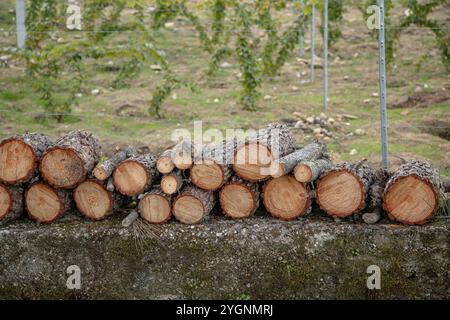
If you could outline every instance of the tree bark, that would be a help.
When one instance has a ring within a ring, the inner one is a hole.
[[[355,164],[347,163],[342,163],[335,166],[323,174],[317,184],[316,193],[316,200],[322,210],[331,216],[341,218],[350,216],[363,210],[366,206],[366,201],[368,197],[368,192],[374,178],[374,173],[373,169],[366,165],[364,159]]]
[[[248,138],[246,143],[238,145],[233,162],[233,169],[237,175],[246,180],[256,182],[267,180],[270,176],[272,163],[290,153],[294,151],[294,141],[289,129],[285,124],[270,124],[267,128],[260,130],[256,136]]]
[[[172,211],[176,219],[181,222],[187,224],[196,224],[201,222],[205,217],[209,215],[215,204],[215,197],[213,192],[206,191],[201,189],[194,186],[187,186],[182,192],[173,202]]]
[[[221,207],[225,215],[233,219],[240,219],[247,218],[254,214],[259,206],[260,200],[260,196],[259,185],[256,183],[246,181],[236,176],[233,176],[228,183],[223,186],[219,193],[219,199]]]
[[[122,194],[128,196],[135,196],[143,193],[150,188],[152,184],[157,177],[158,173],[155,167],[156,159],[152,154],[149,153],[144,155],[129,158],[118,165],[113,174],[113,183],[117,190]]]
[[[162,177],[160,186],[162,191],[167,194],[170,195],[177,193],[181,188],[183,185],[183,179],[181,170],[177,170],[173,172]]]
[[[391,176],[387,183],[382,197],[384,210],[388,213],[389,218],[407,225],[421,225],[426,223],[433,215],[437,210],[439,206],[440,183],[438,171],[429,163],[421,161],[411,161],[399,167],[397,171]]]
[[[36,176],[38,172],[37,168],[44,152],[53,144],[49,137],[43,134],[35,133],[26,133],[28,134],[18,135],[5,139],[0,142],[0,182],[7,184],[17,185],[21,183],[26,182]]]
[[[331,160],[324,158],[312,161],[303,161],[298,164],[294,169],[294,175],[297,181],[305,183],[316,181],[323,173],[331,169],[332,165]]]
[[[73,200],[70,192],[63,189],[55,189],[48,185],[42,182],[38,182],[31,185],[29,189],[25,193],[25,207],[30,218],[41,223],[50,223],[54,221],[65,213],[69,211],[73,208]]]
[[[388,172],[384,168],[380,168],[375,171],[374,178],[373,182],[369,189],[369,194],[370,200],[366,209],[366,211],[362,216],[364,222],[368,224],[374,224],[378,222],[382,217],[382,209],[381,211],[382,203],[382,195],[387,181],[389,177]]]
[[[73,194],[75,204],[78,210],[87,218],[96,221],[104,219],[119,209],[124,202],[124,198],[122,195],[108,191],[103,181],[93,179],[89,179],[78,185]]]
[[[23,188],[19,186],[9,186],[0,184],[0,222],[5,223],[10,221],[15,220],[21,217],[23,212]]]
[[[292,221],[299,217],[303,216],[311,210],[311,198],[310,191],[306,185],[297,181],[293,176],[282,176],[282,177],[271,179],[263,186],[263,202],[266,209],[273,217],[286,221]]]
[[[132,147],[133,146],[128,146],[127,148],[119,150],[110,158],[102,159],[100,161],[93,170],[93,174],[95,178],[101,181],[107,180],[112,174],[118,164],[122,162],[128,158],[140,155],[136,148]]]
[[[45,153],[40,164],[40,170],[42,178],[55,188],[73,189],[80,183],[85,180],[88,173],[94,168],[95,164],[99,161],[101,153],[101,148],[96,138],[90,132],[78,130],[70,132],[58,140],[53,147],[49,148]]]
[[[309,144],[303,148],[297,150],[289,154],[274,162],[272,168],[272,177],[277,178],[290,173],[294,168],[298,164],[304,161],[314,161],[319,159],[323,157],[328,157],[326,149],[326,145],[318,142],[314,142]]]
[[[138,207],[139,212],[141,217],[145,220],[149,222],[157,224],[161,224],[167,222],[171,217],[171,196],[166,194],[159,189],[158,188],[154,188],[141,197]]]

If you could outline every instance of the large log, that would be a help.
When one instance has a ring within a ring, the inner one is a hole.
[[[94,168],[95,164],[99,161],[101,153],[101,148],[96,138],[90,133],[86,131],[78,130],[70,132],[58,140],[53,147],[49,148],[43,156],[40,165],[40,170],[42,178],[55,188],[61,188],[70,189],[74,188],[80,183],[85,180],[88,173]]]
[[[65,213],[69,211],[73,208],[73,200],[69,191],[62,189],[55,189],[48,185],[42,182],[38,182],[31,185],[29,189],[25,193],[24,200],[26,209],[30,218],[42,223],[50,223],[54,221]]]
[[[157,224],[161,224],[167,222],[171,217],[171,197],[160,190],[155,188],[142,196],[139,202],[138,208],[140,215],[144,220]]]
[[[275,161],[272,165],[271,173],[272,177],[277,178],[290,173],[294,168],[298,164],[305,161],[314,161],[319,159],[323,157],[327,157],[326,145],[319,142],[313,142],[300,149],[297,150],[281,158],[277,161]]]
[[[173,151],[174,150],[170,149],[162,152],[159,156],[156,163],[156,167],[159,172],[163,174],[168,174],[172,172],[175,168],[175,164],[174,164],[172,159],[173,155]]]
[[[14,220],[20,218],[23,212],[23,188],[19,186],[9,186],[0,184],[0,222],[6,222]]]
[[[249,137],[247,142],[237,147],[234,157],[233,164],[233,169],[237,175],[246,180],[256,182],[267,180],[270,176],[272,163],[290,153],[294,150],[294,142],[287,126],[282,124],[270,124],[268,127],[259,131],[256,137]]]
[[[101,159],[94,169],[93,174],[96,179],[103,181],[109,178],[112,174],[116,168],[118,164],[122,162],[128,158],[138,156],[139,153],[136,148],[130,146],[126,147],[128,148],[123,149],[119,149],[113,156],[109,158]]]
[[[336,165],[325,173],[321,177],[317,184],[316,193],[316,200],[322,210],[331,216],[341,218],[350,216],[363,210],[366,206],[366,200],[368,197],[368,190],[373,181],[374,175],[373,169],[366,165],[364,160],[355,164],[347,163],[343,163]]]
[[[381,219],[382,215],[382,195],[389,176],[388,172],[383,168],[379,168],[375,173],[373,182],[369,189],[370,200],[365,211],[366,211],[362,216],[365,223],[370,224],[375,224]]]
[[[163,192],[169,195],[175,194],[176,193],[180,190],[183,185],[183,180],[182,171],[178,170],[163,176],[161,180],[160,187]]]
[[[291,221],[299,217],[303,216],[310,211],[311,205],[311,198],[309,189],[306,185],[297,181],[293,176],[283,176],[281,177],[272,179],[263,186],[263,202],[266,209],[273,217],[286,221]]]
[[[140,156],[129,158],[118,165],[113,174],[113,183],[117,190],[122,194],[128,196],[135,196],[143,193],[149,189],[154,181],[157,177],[158,173],[155,167],[156,159],[153,154],[148,153]]]
[[[331,160],[324,158],[312,161],[305,161],[298,164],[294,169],[294,175],[297,181],[305,183],[312,182],[316,180],[325,172],[331,169],[332,165]]]
[[[7,184],[19,184],[28,181],[36,175],[38,164],[43,154],[53,143],[46,135],[38,133],[26,133],[28,134],[18,135],[5,139],[0,142],[0,182],[3,182]]]
[[[123,204],[124,197],[119,194],[108,191],[104,183],[101,181],[93,179],[89,179],[79,184],[73,194],[75,204],[79,212],[89,219],[97,221],[105,218],[109,216]]]
[[[389,218],[407,225],[421,225],[426,223],[433,215],[437,210],[439,206],[440,181],[438,172],[430,163],[421,161],[411,161],[401,166],[400,166],[387,182],[383,195],[383,208],[387,211]]]
[[[219,199],[221,207],[225,215],[233,219],[240,219],[247,218],[255,213],[255,212],[259,206],[260,200],[259,184],[246,181],[236,176],[233,176],[228,183],[223,186],[219,193]]]
[[[196,224],[201,222],[205,217],[209,215],[215,204],[215,198],[213,192],[203,190],[194,186],[187,186],[182,192],[179,196],[174,199],[172,207],[172,212],[176,219],[181,222],[187,224]]]

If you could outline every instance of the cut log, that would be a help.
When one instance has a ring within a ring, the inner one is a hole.
[[[180,170],[178,170],[162,177],[160,186],[162,191],[167,194],[170,195],[177,193],[181,188],[183,184],[183,180],[182,173]]]
[[[183,140],[175,146],[172,150],[172,160],[175,167],[181,170],[186,170],[192,168],[193,162],[195,151],[195,146],[193,142],[189,140]]]
[[[182,192],[173,202],[172,211],[176,219],[181,222],[187,224],[196,224],[201,222],[205,217],[209,215],[215,204],[215,198],[213,192],[206,191],[193,186],[187,186]]]
[[[156,167],[159,172],[163,174],[167,174],[172,172],[174,170],[175,166],[175,165],[172,160],[172,155],[173,151],[170,149],[163,152],[162,152],[158,159],[156,163]]]
[[[167,222],[171,217],[171,196],[167,195],[160,190],[155,188],[142,196],[138,206],[138,209],[141,217],[145,220],[149,222],[157,224],[161,224]]]
[[[383,206],[390,219],[400,222],[407,225],[421,225],[426,223],[438,209],[439,205],[440,182],[438,172],[432,165],[427,162],[419,161],[412,161],[403,165],[391,176],[386,185],[383,195]]]
[[[237,175],[246,180],[254,182],[264,181],[270,177],[271,171],[271,164],[280,158],[290,153],[294,150],[293,142],[293,138],[287,126],[282,124],[271,124],[266,128],[259,131],[256,137],[249,137],[246,143],[238,146],[235,153],[233,163],[233,169]]]
[[[113,183],[117,190],[122,194],[128,196],[135,196],[143,193],[150,188],[152,184],[158,175],[158,173],[155,167],[156,159],[152,154],[148,153],[148,154],[130,158],[119,164],[113,174]]]
[[[279,178],[275,178],[267,182],[263,187],[263,202],[266,209],[273,217],[286,221],[291,221],[299,217],[303,216],[310,211],[311,205],[311,199],[309,190],[305,184],[298,182],[293,176],[283,176]]]
[[[69,191],[61,189],[55,189],[45,183],[37,182],[32,185],[25,193],[25,207],[30,218],[42,223],[50,223],[54,221],[65,213],[72,209],[73,203],[71,195]]]
[[[319,159],[323,157],[328,157],[326,149],[326,145],[318,142],[314,142],[309,144],[303,148],[297,150],[283,157],[277,161],[273,162],[271,172],[272,177],[277,178],[290,173],[294,168],[298,164],[305,161],[314,161]]]
[[[135,209],[131,210],[129,214],[122,220],[122,226],[127,228],[131,226],[138,218],[139,217],[139,213],[135,210],[133,210]]]
[[[48,149],[43,156],[40,166],[40,170],[42,178],[55,188],[61,188],[70,189],[74,188],[80,183],[85,180],[87,175],[94,167],[100,158],[101,150],[97,140],[92,134],[86,131],[79,130],[70,132],[57,141],[54,146]]]
[[[103,181],[107,179],[111,176],[118,164],[130,157],[138,156],[139,153],[136,148],[130,146],[126,148],[118,150],[114,155],[110,158],[101,159],[94,169],[93,174],[96,179]]]
[[[123,196],[116,193],[114,194],[106,189],[105,185],[99,180],[90,179],[85,181],[78,185],[73,194],[75,203],[78,210],[87,218],[95,221],[103,219],[110,215],[123,204]]]
[[[233,219],[240,219],[247,218],[254,214],[259,206],[260,198],[259,184],[246,181],[234,175],[229,182],[220,190],[219,197],[221,207],[225,215]]]
[[[29,133],[2,140],[0,143],[0,182],[3,182],[7,184],[19,184],[28,181],[36,175],[38,164],[43,154],[53,143],[46,135],[37,133]]]
[[[316,201],[319,205],[321,209],[331,216],[340,218],[347,217],[359,212],[365,208],[368,195],[369,188],[373,181],[374,177],[373,169],[366,165],[364,160],[355,164],[343,163],[336,165],[325,173],[321,177],[317,184],[316,193]]]
[[[21,217],[23,212],[23,188],[16,186],[9,186],[0,184],[0,221],[4,223],[10,221],[17,219]]]
[[[332,168],[332,162],[328,159],[324,158],[313,161],[307,161],[299,163],[294,169],[294,175],[297,181],[305,183],[312,182],[316,180],[325,172]]]

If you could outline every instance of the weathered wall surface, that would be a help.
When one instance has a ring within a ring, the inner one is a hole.
[[[159,234],[136,237],[132,229],[122,229],[119,217],[104,222],[64,221],[48,226],[37,226],[31,222],[23,221],[0,227],[0,299],[80,298],[89,299],[141,298],[153,299],[202,298],[302,299],[325,298],[337,299],[450,298],[449,283],[449,221],[434,222],[423,227],[402,227],[390,225],[371,226],[317,219],[307,219],[288,223],[266,218],[256,218],[241,222],[215,219],[202,225],[190,226],[173,223],[157,227]],[[66,286],[66,267],[77,264],[81,269],[81,290],[69,290]],[[381,290],[367,290],[367,268],[370,264],[381,267]]]

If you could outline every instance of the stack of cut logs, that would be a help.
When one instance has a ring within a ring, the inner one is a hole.
[[[10,137],[0,142],[0,220],[9,221],[21,217],[24,211],[32,219],[42,223],[50,223],[75,207],[86,217],[93,220],[101,220],[133,200],[137,203],[136,211],[132,211],[128,223],[138,216],[152,223],[165,223],[174,216],[181,223],[192,224],[201,223],[219,202],[223,214],[232,219],[242,219],[251,217],[262,203],[270,215],[281,220],[290,221],[309,213],[314,202],[328,215],[340,218],[356,215],[368,223],[377,223],[386,211],[388,218],[408,225],[423,224],[429,220],[438,209],[440,188],[439,176],[436,170],[427,162],[411,161],[401,166],[396,172],[389,174],[382,169],[374,170],[364,162],[332,164],[323,143],[313,142],[301,148],[294,148],[294,141],[286,125],[272,124],[258,132],[255,136],[240,140],[236,138],[201,148],[192,142],[184,140],[157,156],[150,153],[142,153],[132,147],[118,148],[113,156],[108,158],[102,157],[99,143],[93,135],[85,131],[72,131],[53,143],[46,135],[33,133]]]

